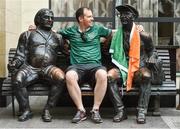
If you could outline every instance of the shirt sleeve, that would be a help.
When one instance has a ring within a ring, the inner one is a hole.
[[[112,32],[112,30],[104,26],[100,25],[99,28],[98,32],[101,38],[102,37],[108,37]]]
[[[70,28],[65,28],[67,29],[59,29],[57,32],[57,33],[62,35],[64,37],[62,38],[68,39],[70,36]]]

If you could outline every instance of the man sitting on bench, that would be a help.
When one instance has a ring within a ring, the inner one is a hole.
[[[140,92],[137,113],[137,123],[144,124],[146,119],[145,120],[145,116],[148,106],[149,100],[151,93],[151,73],[149,69],[148,69],[146,65],[146,61],[154,61],[153,53],[154,47],[150,35],[144,32],[138,32],[137,27],[134,22],[134,19],[138,17],[138,13],[136,9],[131,6],[127,5],[122,5],[115,8],[119,11],[120,15],[120,18],[122,25],[117,31],[114,35],[112,41],[110,49],[110,53],[112,54],[112,62],[114,65],[114,67],[108,71],[108,86],[112,101],[114,105],[116,112],[116,114],[113,119],[114,122],[119,122],[125,119],[127,119],[127,117],[121,97],[120,91],[118,86],[117,84],[117,80],[121,80],[119,82],[121,86],[125,84],[128,92],[131,89],[133,81],[137,83],[139,86],[139,94]]]
[[[52,120],[52,116],[50,114],[49,109],[54,106],[64,86],[64,73],[62,70],[55,66],[57,58],[57,52],[61,49],[61,45],[63,44],[61,35],[57,35],[56,33],[51,30],[53,23],[54,15],[52,11],[48,9],[40,9],[35,16],[34,21],[37,29],[31,31],[27,31],[21,34],[19,38],[18,44],[15,56],[12,61],[8,65],[8,70],[12,70],[16,69],[17,70],[13,76],[12,83],[14,87],[15,93],[19,106],[20,115],[18,119],[20,121],[25,121],[32,118],[32,113],[30,108],[27,88],[30,84],[34,84],[39,79],[47,80],[51,85],[47,102],[45,106],[43,111],[42,118],[44,122],[49,122]]]

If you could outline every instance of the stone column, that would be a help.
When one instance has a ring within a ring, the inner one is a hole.
[[[6,2],[5,0],[1,0],[0,9],[0,15],[1,19],[0,22],[0,45],[1,43],[0,52],[0,65],[1,63],[0,72],[0,78],[4,78],[5,76],[5,61],[6,49],[5,40],[6,42],[5,38],[6,34],[5,29],[5,8]]]
[[[7,76],[8,70],[7,72],[8,54],[10,47],[16,47],[17,41],[18,41],[18,37],[20,33],[21,27],[21,0],[1,0],[0,9],[0,18],[1,16],[0,25],[0,39],[1,43],[0,52],[0,89],[3,81]],[[1,96],[0,97],[0,106],[2,107],[8,105],[8,104],[10,101],[11,100],[7,98],[9,97]]]

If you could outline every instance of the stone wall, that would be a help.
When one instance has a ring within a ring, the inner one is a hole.
[[[0,18],[1,16],[0,25],[0,39],[1,43],[0,52],[0,65],[1,63],[0,72],[0,78],[3,78],[7,76],[7,71],[8,55],[9,48],[18,46],[17,45],[18,39],[20,34],[24,31],[27,30],[29,25],[32,24],[33,24],[34,18],[34,16],[39,9],[42,8],[48,8],[49,2],[49,0],[1,0],[0,9]]]

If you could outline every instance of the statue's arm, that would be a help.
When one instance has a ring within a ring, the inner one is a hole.
[[[152,56],[154,51],[155,51],[155,48],[150,34],[146,32],[140,32],[141,39],[144,43],[145,50],[147,55],[149,56],[147,57],[151,57]]]
[[[21,65],[25,62],[26,58],[26,53],[27,55],[26,50],[27,52],[26,48],[27,49],[26,45],[27,47],[27,39],[26,32],[25,32],[21,34],[18,41],[18,45],[17,46],[15,55],[12,61],[10,61],[8,65],[8,69],[11,70],[20,68]]]
[[[148,57],[146,61],[147,62],[151,63],[155,63],[157,59],[157,53],[154,46],[152,39],[150,34],[145,32],[141,32],[140,34],[141,38],[142,39],[144,43],[145,51]]]

